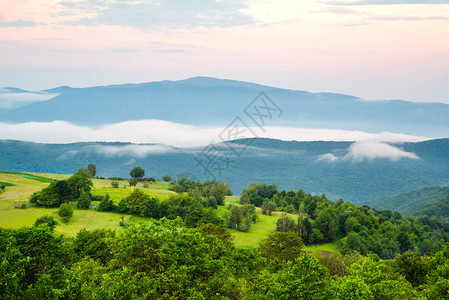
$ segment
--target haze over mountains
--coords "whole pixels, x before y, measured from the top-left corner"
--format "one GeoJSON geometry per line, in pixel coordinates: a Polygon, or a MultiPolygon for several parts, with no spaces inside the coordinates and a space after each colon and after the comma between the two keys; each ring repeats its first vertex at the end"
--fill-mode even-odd
{"type": "MultiPolygon", "coordinates": [[[[21,102],[19,107],[12,105],[0,105],[0,122],[6,123],[41,122],[51,122],[57,120],[63,120],[77,125],[94,126],[144,119],[160,120],[202,127],[225,127],[235,118],[243,114],[244,109],[263,91],[278,106],[282,113],[279,117],[270,119],[268,126],[349,130],[354,130],[372,133],[387,131],[415,136],[436,137],[444,137],[449,135],[449,105],[440,103],[418,103],[402,101],[367,101],[351,96],[328,93],[314,93],[276,88],[245,82],[204,77],[196,77],[185,80],[116,85],[82,88],[61,87],[34,93],[37,97],[36,101],[21,102]],[[46,101],[41,101],[45,95],[55,96],[46,101]]],[[[15,89],[17,100],[22,96],[29,96],[34,94],[15,89]]],[[[0,104],[12,100],[0,94],[0,104]]],[[[13,97],[14,90],[10,88],[9,98],[13,97]]]]}
{"type": "Polygon", "coordinates": [[[71,173],[91,162],[97,164],[100,176],[127,176],[132,166],[140,165],[149,171],[148,175],[159,177],[166,173],[175,175],[186,174],[202,179],[215,177],[228,180],[237,194],[251,181],[274,183],[283,189],[302,188],[313,193],[325,193],[332,199],[342,198],[357,203],[370,199],[397,194],[428,186],[449,184],[449,140],[430,140],[434,138],[449,136],[449,105],[440,103],[421,103],[402,101],[368,101],[352,96],[329,93],[314,93],[276,88],[252,83],[203,77],[197,77],[184,80],[116,85],[82,88],[61,87],[37,92],[30,92],[15,88],[0,89],[0,167],[5,170],[65,173],[71,173]],[[197,158],[207,150],[210,143],[218,153],[213,159],[227,157],[226,167],[219,174],[211,174],[202,169],[197,158]],[[64,144],[58,145],[10,141],[18,140],[64,144]],[[228,145],[238,145],[244,152],[237,151],[228,145]],[[138,143],[104,143],[98,141],[138,143]],[[63,143],[91,141],[93,143],[63,143]],[[227,140],[237,140],[230,143],[222,143],[227,140]],[[279,139],[260,139],[262,137],[279,139]]]}

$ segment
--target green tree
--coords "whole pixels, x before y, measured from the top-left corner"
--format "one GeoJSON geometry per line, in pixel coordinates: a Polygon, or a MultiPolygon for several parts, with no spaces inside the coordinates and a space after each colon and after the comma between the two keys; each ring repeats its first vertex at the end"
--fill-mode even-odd
{"type": "Polygon", "coordinates": [[[116,180],[112,180],[111,182],[111,186],[114,188],[118,188],[119,186],[119,182],[116,180]]]}
{"type": "Polygon", "coordinates": [[[72,244],[72,248],[75,253],[79,258],[83,258],[88,256],[94,259],[97,259],[103,263],[108,262],[112,258],[111,251],[112,251],[111,246],[112,238],[116,237],[115,236],[115,231],[108,229],[95,229],[91,231],[85,229],[81,229],[73,240],[72,244]]]}
{"type": "Polygon", "coordinates": [[[138,182],[136,178],[131,178],[133,179],[128,180],[130,188],[131,187],[132,188],[136,186],[138,182]]]}
{"type": "Polygon", "coordinates": [[[260,250],[264,256],[269,257],[277,258],[281,260],[288,261],[292,261],[299,257],[302,251],[304,245],[302,240],[296,233],[292,232],[276,232],[269,235],[268,239],[267,239],[260,244],[260,250]]]}
{"type": "Polygon", "coordinates": [[[72,206],[68,203],[62,203],[58,210],[58,214],[62,219],[64,223],[67,223],[69,219],[73,216],[73,210],[72,206]]]}
{"type": "Polygon", "coordinates": [[[162,176],[162,178],[164,182],[168,182],[172,181],[172,176],[168,174],[166,174],[162,176]]]}
{"type": "Polygon", "coordinates": [[[273,289],[268,293],[269,299],[332,299],[330,291],[330,282],[326,268],[321,265],[316,258],[307,254],[302,254],[293,261],[289,262],[283,270],[279,272],[274,282],[273,289]]]}
{"type": "Polygon", "coordinates": [[[97,208],[98,211],[106,212],[109,211],[113,211],[117,209],[117,207],[114,203],[112,199],[111,201],[109,194],[107,193],[99,204],[97,208]]]}
{"type": "Polygon", "coordinates": [[[35,221],[34,226],[39,226],[43,225],[48,226],[49,229],[50,227],[50,230],[54,230],[54,229],[58,223],[56,222],[58,221],[54,220],[53,216],[50,216],[47,215],[40,217],[35,221]]]}
{"type": "Polygon", "coordinates": [[[88,168],[87,168],[92,177],[95,177],[96,175],[96,165],[92,163],[88,165],[88,168]]]}
{"type": "Polygon", "coordinates": [[[279,232],[286,232],[290,231],[294,232],[296,227],[295,224],[294,220],[293,220],[284,213],[283,213],[281,218],[279,219],[278,220],[276,224],[276,230],[279,232]]]}
{"type": "Polygon", "coordinates": [[[66,180],[71,189],[74,200],[75,199],[79,198],[81,194],[84,191],[89,193],[93,185],[93,183],[91,179],[87,177],[80,174],[75,174],[66,180]]]}
{"type": "Polygon", "coordinates": [[[130,176],[133,178],[143,178],[145,175],[145,170],[143,168],[139,167],[134,167],[130,172],[130,176]]]}
{"type": "Polygon", "coordinates": [[[76,207],[80,209],[88,209],[91,203],[91,196],[90,192],[83,191],[79,199],[78,200],[76,207]]]}

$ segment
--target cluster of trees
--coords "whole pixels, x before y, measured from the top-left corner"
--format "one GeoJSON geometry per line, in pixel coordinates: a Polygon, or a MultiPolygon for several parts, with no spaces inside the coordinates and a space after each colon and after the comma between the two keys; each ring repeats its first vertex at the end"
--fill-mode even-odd
{"type": "Polygon", "coordinates": [[[86,196],[89,200],[90,205],[90,191],[93,185],[91,178],[93,177],[88,169],[80,169],[73,175],[65,180],[56,180],[50,183],[50,185],[40,191],[33,193],[30,198],[30,202],[36,206],[51,207],[59,207],[61,204],[73,201],[78,201],[81,199],[80,208],[86,208],[86,196]]]}
{"type": "Polygon", "coordinates": [[[350,203],[346,203],[341,199],[335,202],[328,200],[326,196],[314,196],[307,194],[302,190],[296,192],[292,190],[288,191],[278,191],[276,185],[257,184],[253,183],[243,190],[240,201],[243,205],[249,203],[262,207],[263,211],[271,212],[270,207],[297,214],[295,216],[285,215],[277,221],[277,232],[295,232],[302,239],[305,244],[317,244],[338,241],[341,253],[345,254],[355,251],[363,255],[374,254],[383,259],[390,259],[409,250],[421,253],[434,253],[442,249],[449,240],[449,224],[426,216],[421,218],[403,217],[399,213],[388,210],[376,210],[366,205],[360,206],[350,203]]]}
{"type": "Polygon", "coordinates": [[[195,182],[186,177],[182,177],[181,179],[177,180],[175,184],[170,188],[179,194],[187,192],[191,197],[199,201],[209,202],[213,206],[219,205],[224,206],[224,201],[226,196],[230,196],[233,194],[231,189],[227,181],[219,182],[212,180],[206,180],[202,183],[198,180],[195,182]]]}
{"type": "Polygon", "coordinates": [[[228,228],[235,229],[239,231],[246,232],[250,230],[251,224],[257,222],[257,216],[255,213],[255,207],[252,205],[247,205],[237,206],[232,204],[227,207],[228,211],[222,216],[226,220],[226,224],[228,228]]]}
{"type": "Polygon", "coordinates": [[[374,257],[364,257],[354,252],[347,255],[315,256],[302,251],[302,239],[292,232],[274,233],[257,248],[243,249],[234,247],[231,236],[222,228],[211,224],[203,224],[196,228],[188,228],[185,222],[178,218],[174,220],[163,219],[136,226],[129,226],[118,234],[109,229],[81,230],[74,239],[65,240],[60,236],[54,235],[51,226],[44,220],[32,227],[13,230],[0,228],[0,259],[2,266],[0,273],[0,295],[7,299],[219,299],[446,299],[449,291],[449,246],[432,256],[421,256],[415,252],[407,252],[390,261],[382,261],[374,257]]]}
{"type": "Polygon", "coordinates": [[[225,225],[225,220],[216,214],[215,210],[207,203],[196,199],[184,194],[180,195],[171,195],[168,200],[160,200],[151,196],[136,187],[126,198],[124,198],[115,206],[112,200],[110,200],[108,195],[102,199],[97,209],[100,211],[115,211],[139,216],[149,218],[158,219],[162,218],[173,219],[179,217],[186,222],[189,227],[196,227],[203,223],[209,223],[224,227],[225,225]]]}
{"type": "Polygon", "coordinates": [[[301,213],[305,212],[314,218],[316,217],[315,211],[318,202],[324,201],[328,200],[325,194],[319,196],[307,194],[301,189],[296,192],[292,190],[286,191],[285,190],[279,191],[276,185],[274,184],[269,185],[265,184],[250,183],[248,187],[243,189],[242,191],[240,200],[241,204],[252,204],[261,208],[268,213],[275,210],[278,210],[290,213],[301,213]]]}

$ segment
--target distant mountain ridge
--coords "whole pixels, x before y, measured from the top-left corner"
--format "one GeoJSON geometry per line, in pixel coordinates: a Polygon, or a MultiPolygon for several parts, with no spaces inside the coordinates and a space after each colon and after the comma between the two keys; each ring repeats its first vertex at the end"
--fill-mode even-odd
{"type": "Polygon", "coordinates": [[[284,111],[281,117],[270,121],[270,126],[280,126],[310,128],[354,130],[369,132],[377,132],[386,131],[420,136],[439,137],[449,136],[449,105],[440,103],[417,103],[402,101],[365,101],[352,96],[328,93],[315,93],[277,88],[246,82],[205,77],[196,77],[177,81],[164,81],[136,84],[127,84],[81,88],[59,87],[42,92],[59,94],[47,101],[31,103],[18,108],[0,111],[0,122],[18,123],[31,121],[46,122],[62,120],[81,125],[94,126],[141,119],[155,119],[199,126],[226,126],[236,117],[242,115],[244,110],[260,92],[264,92],[284,111]]]}
{"type": "Polygon", "coordinates": [[[404,215],[412,215],[418,212],[429,208],[435,205],[443,198],[449,196],[449,186],[444,187],[436,186],[431,186],[399,194],[366,201],[363,203],[378,209],[384,209],[395,210],[404,215]]]}
{"type": "MultiPolygon", "coordinates": [[[[420,159],[403,158],[396,161],[384,158],[368,159],[357,161],[346,159],[331,162],[319,159],[325,154],[332,153],[339,157],[347,154],[354,142],[300,142],[258,138],[232,141],[227,144],[214,144],[226,160],[222,159],[222,172],[210,169],[217,180],[228,180],[235,194],[240,194],[241,190],[251,182],[277,184],[280,189],[303,189],[314,194],[325,193],[331,199],[341,198],[359,204],[365,200],[388,196],[434,185],[445,186],[449,184],[449,139],[441,139],[415,143],[405,143],[397,146],[405,151],[416,154],[420,159]],[[244,150],[237,156],[229,146],[244,150]]],[[[167,172],[175,177],[186,176],[201,179],[214,179],[199,163],[198,159],[205,152],[205,148],[178,148],[156,144],[109,143],[101,142],[62,144],[43,144],[5,140],[0,140],[0,170],[71,174],[81,167],[85,167],[90,163],[96,163],[98,176],[110,177],[115,176],[128,177],[132,167],[140,166],[145,169],[147,175],[159,178],[167,172]]]]}

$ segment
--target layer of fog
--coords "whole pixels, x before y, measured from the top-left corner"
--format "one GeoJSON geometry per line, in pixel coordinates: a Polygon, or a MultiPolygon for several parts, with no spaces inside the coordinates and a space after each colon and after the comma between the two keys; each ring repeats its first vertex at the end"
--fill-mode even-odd
{"type": "Polygon", "coordinates": [[[64,143],[98,141],[112,142],[157,143],[179,147],[196,147],[221,142],[225,140],[249,137],[261,137],[285,140],[308,141],[342,141],[375,142],[395,143],[424,141],[429,138],[388,132],[370,133],[358,131],[280,127],[251,128],[239,127],[223,128],[217,127],[205,128],[159,120],[142,120],[138,121],[130,121],[106,125],[97,128],[75,125],[65,121],[41,122],[31,122],[15,124],[0,123],[0,139],[7,139],[28,141],[44,143],[64,143]]]}

